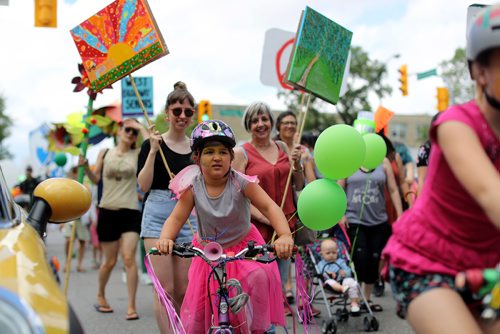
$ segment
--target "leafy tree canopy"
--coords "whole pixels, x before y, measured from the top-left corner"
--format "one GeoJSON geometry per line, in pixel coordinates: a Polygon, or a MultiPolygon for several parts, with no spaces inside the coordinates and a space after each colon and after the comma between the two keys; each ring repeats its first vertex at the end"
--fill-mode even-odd
{"type": "Polygon", "coordinates": [[[466,52],[464,48],[456,48],[454,55],[451,59],[442,61],[440,64],[441,75],[449,87],[448,88],[452,99],[451,103],[456,104],[466,102],[474,98],[474,83],[471,79],[469,72],[468,64],[466,56],[466,52]]]}
{"type": "Polygon", "coordinates": [[[5,99],[0,94],[0,160],[9,159],[13,157],[4,144],[6,138],[10,137],[10,128],[12,125],[12,121],[10,117],[5,113],[5,99]]]}

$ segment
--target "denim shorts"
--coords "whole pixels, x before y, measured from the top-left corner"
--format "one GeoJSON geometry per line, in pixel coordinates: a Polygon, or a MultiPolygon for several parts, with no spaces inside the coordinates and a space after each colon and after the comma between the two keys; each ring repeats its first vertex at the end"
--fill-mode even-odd
{"type": "MultiPolygon", "coordinates": [[[[177,202],[175,195],[169,190],[162,190],[154,189],[150,191],[145,204],[144,207],[141,230],[141,238],[153,238],[158,239],[165,221],[172,212],[177,202]]],[[[176,238],[176,243],[190,243],[193,238],[193,234],[189,225],[190,224],[185,223],[176,238]]],[[[189,220],[195,232],[197,231],[197,220],[195,216],[191,214],[189,220]]]]}

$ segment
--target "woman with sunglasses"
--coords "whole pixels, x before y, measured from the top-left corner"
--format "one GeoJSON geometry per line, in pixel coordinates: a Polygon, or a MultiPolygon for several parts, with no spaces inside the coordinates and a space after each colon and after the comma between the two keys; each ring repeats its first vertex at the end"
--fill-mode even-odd
{"type": "MultiPolygon", "coordinates": [[[[170,180],[170,176],[158,151],[161,149],[172,173],[176,174],[192,163],[191,156],[190,139],[185,135],[186,130],[191,123],[194,112],[195,101],[183,82],[177,82],[174,86],[174,90],[168,95],[165,109],[166,115],[165,120],[170,123],[169,129],[161,135],[153,126],[150,130],[150,140],[143,143],[139,156],[138,167],[138,182],[142,191],[147,192],[143,214],[141,236],[144,240],[144,244],[146,251],[155,246],[165,222],[173,210],[176,204],[175,195],[168,188],[170,180]]],[[[188,271],[191,260],[178,257],[164,257],[154,256],[151,260],[158,278],[166,292],[173,298],[177,312],[179,312],[187,286],[188,271]]],[[[176,239],[176,243],[190,243],[197,228],[196,218],[191,216],[188,223],[184,224],[176,239]]],[[[153,298],[156,317],[159,328],[162,334],[167,332],[168,324],[167,317],[161,314],[161,308],[157,298],[153,298]]]]}
{"type": "Polygon", "coordinates": [[[139,150],[136,146],[140,131],[144,139],[149,137],[148,131],[135,119],[125,119],[118,131],[118,143],[115,148],[102,150],[99,154],[96,163],[94,172],[90,171],[87,160],[80,156],[80,164],[85,166],[85,173],[94,184],[102,182],[102,194],[98,204],[99,210],[97,231],[99,240],[101,244],[104,260],[99,270],[99,286],[95,308],[97,312],[106,313],[112,313],[113,309],[109,306],[105,293],[105,289],[111,273],[117,261],[119,251],[127,274],[128,306],[126,320],[134,320],[139,319],[136,309],[136,296],[138,277],[138,272],[135,258],[139,237],[141,216],[139,211],[135,177],[139,150]]]}

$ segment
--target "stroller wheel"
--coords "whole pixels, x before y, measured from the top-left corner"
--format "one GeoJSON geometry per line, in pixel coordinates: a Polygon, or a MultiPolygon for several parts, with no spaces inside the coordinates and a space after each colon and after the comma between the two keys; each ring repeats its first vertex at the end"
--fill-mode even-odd
{"type": "Polygon", "coordinates": [[[322,333],[325,334],[335,334],[337,331],[337,326],[335,320],[335,319],[331,318],[333,319],[329,319],[324,322],[322,328],[322,333]]]}
{"type": "Polygon", "coordinates": [[[337,310],[336,308],[335,314],[337,321],[341,322],[343,321],[347,321],[349,316],[347,312],[339,308],[337,310]]]}
{"type": "Polygon", "coordinates": [[[370,317],[364,317],[363,322],[364,331],[369,332],[371,329],[371,322],[369,318],[370,317]]]}
{"type": "Polygon", "coordinates": [[[363,321],[364,331],[369,332],[373,330],[374,331],[378,331],[379,327],[379,325],[378,321],[375,317],[369,316],[365,317],[364,317],[363,321]]]}

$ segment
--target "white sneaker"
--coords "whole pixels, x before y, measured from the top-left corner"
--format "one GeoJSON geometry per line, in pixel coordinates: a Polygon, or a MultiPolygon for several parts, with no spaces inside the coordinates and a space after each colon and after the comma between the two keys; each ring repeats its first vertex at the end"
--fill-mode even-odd
{"type": "Polygon", "coordinates": [[[359,305],[354,305],[352,306],[351,307],[351,313],[358,313],[360,312],[360,308],[359,305]]]}
{"type": "Polygon", "coordinates": [[[141,280],[144,285],[152,285],[152,282],[148,274],[146,273],[142,273],[141,276],[141,280]]]}

